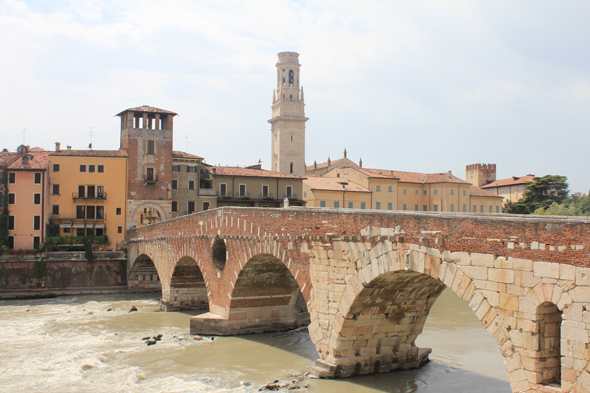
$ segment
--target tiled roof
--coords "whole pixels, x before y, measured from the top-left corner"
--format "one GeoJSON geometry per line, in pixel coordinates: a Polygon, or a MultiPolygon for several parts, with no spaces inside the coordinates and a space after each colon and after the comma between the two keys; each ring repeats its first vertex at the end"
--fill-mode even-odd
{"type": "Polygon", "coordinates": [[[486,189],[489,188],[493,188],[507,186],[519,185],[528,183],[534,181],[534,175],[529,174],[527,175],[518,177],[514,176],[510,178],[497,180],[491,183],[482,186],[480,187],[486,189]]]}
{"type": "Polygon", "coordinates": [[[305,179],[305,177],[265,170],[259,169],[253,169],[238,167],[225,167],[217,166],[215,167],[211,167],[208,169],[212,174],[220,176],[228,176],[251,177],[281,178],[300,179],[305,179]]]}
{"type": "Polygon", "coordinates": [[[469,183],[449,173],[439,173],[437,174],[426,174],[426,179],[425,177],[424,183],[428,184],[429,183],[454,183],[469,184],[469,183]]]}
{"type": "Polygon", "coordinates": [[[443,173],[427,174],[411,172],[400,171],[380,169],[362,168],[354,168],[357,170],[373,178],[378,178],[397,179],[401,182],[410,183],[430,184],[437,183],[452,183],[469,184],[469,183],[449,173],[443,173]]]}
{"type": "Polygon", "coordinates": [[[18,155],[18,153],[14,152],[10,152],[5,149],[6,150],[0,151],[0,167],[4,167],[11,163],[18,155]]]}
{"type": "Polygon", "coordinates": [[[351,164],[357,166],[356,164],[347,158],[343,158],[332,161],[330,161],[330,163],[326,162],[315,164],[317,165],[306,166],[306,170],[312,170],[317,169],[326,168],[330,166],[339,166],[343,164],[351,164]]]}
{"type": "Polygon", "coordinates": [[[471,185],[470,190],[470,192],[471,196],[478,197],[492,197],[503,198],[502,196],[496,195],[488,191],[482,189],[478,187],[471,185]]]}
{"type": "Polygon", "coordinates": [[[303,183],[310,187],[312,189],[320,190],[337,191],[371,192],[370,190],[346,179],[341,177],[332,178],[320,177],[311,177],[304,180],[303,183]]]}
{"type": "Polygon", "coordinates": [[[129,111],[134,112],[147,112],[151,113],[170,114],[175,116],[178,114],[177,113],[170,111],[157,108],[148,106],[149,105],[143,105],[143,106],[132,108],[127,109],[123,111],[116,115],[116,116],[120,116],[124,113],[129,111]]]}
{"type": "Polygon", "coordinates": [[[7,166],[7,170],[33,170],[46,169],[49,163],[48,158],[49,151],[44,151],[34,150],[27,153],[26,154],[29,158],[26,165],[23,165],[23,155],[19,154],[16,160],[7,166]]]}
{"type": "Polygon", "coordinates": [[[203,157],[198,156],[188,153],[180,151],[173,151],[173,157],[180,158],[188,158],[199,159],[203,159],[203,157]]]}
{"type": "Polygon", "coordinates": [[[49,152],[49,156],[74,156],[97,157],[126,157],[127,155],[126,150],[62,150],[58,151],[49,152]]]}

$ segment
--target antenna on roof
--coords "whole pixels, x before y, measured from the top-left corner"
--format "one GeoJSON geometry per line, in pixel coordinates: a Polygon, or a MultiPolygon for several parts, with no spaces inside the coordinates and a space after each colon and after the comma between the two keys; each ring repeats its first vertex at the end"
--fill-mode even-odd
{"type": "Polygon", "coordinates": [[[92,149],[93,135],[93,129],[97,127],[90,127],[90,140],[89,149],[92,149]]]}
{"type": "Polygon", "coordinates": [[[26,145],[25,140],[26,130],[29,130],[25,128],[24,128],[22,133],[23,135],[23,145],[26,145]]]}

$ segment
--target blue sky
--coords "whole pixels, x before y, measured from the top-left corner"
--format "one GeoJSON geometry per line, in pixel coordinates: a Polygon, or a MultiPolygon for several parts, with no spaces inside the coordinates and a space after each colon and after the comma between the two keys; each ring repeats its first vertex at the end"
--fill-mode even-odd
{"type": "Polygon", "coordinates": [[[590,141],[590,27],[586,19],[590,12],[588,1],[334,1],[130,1],[30,1],[0,0],[0,71],[1,145],[13,150],[23,142],[23,128],[27,144],[53,150],[56,141],[80,150],[88,146],[92,126],[94,149],[118,149],[120,121],[114,115],[127,108],[146,104],[176,112],[174,148],[205,157],[209,164],[248,165],[262,160],[264,168],[270,168],[270,105],[276,81],[276,53],[283,51],[300,52],[301,82],[305,91],[307,123],[306,163],[341,157],[345,147],[351,160],[362,158],[365,167],[433,173],[451,171],[463,179],[465,165],[475,163],[497,163],[498,178],[530,174],[557,174],[569,177],[571,191],[589,192],[590,184],[586,163],[590,141]]]}

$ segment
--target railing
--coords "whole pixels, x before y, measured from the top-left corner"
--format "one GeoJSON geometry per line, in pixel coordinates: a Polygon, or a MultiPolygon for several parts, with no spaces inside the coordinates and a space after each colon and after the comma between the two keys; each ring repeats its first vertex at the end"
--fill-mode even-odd
{"type": "Polygon", "coordinates": [[[104,192],[94,195],[84,195],[80,196],[79,193],[72,193],[73,200],[90,200],[97,201],[106,200],[107,196],[106,192],[104,192]]]}
{"type": "Polygon", "coordinates": [[[147,184],[156,184],[158,180],[158,176],[156,175],[150,178],[147,177],[149,176],[144,175],[143,178],[144,183],[147,184]]]}
{"type": "Polygon", "coordinates": [[[199,195],[202,196],[216,196],[217,194],[217,190],[210,188],[200,188],[199,191],[199,195]]]}

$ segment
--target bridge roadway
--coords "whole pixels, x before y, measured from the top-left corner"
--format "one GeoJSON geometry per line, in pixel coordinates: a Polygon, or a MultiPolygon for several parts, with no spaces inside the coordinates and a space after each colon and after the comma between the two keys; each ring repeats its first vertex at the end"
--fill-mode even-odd
{"type": "Polygon", "coordinates": [[[312,372],[319,377],[332,378],[418,367],[426,361],[430,350],[416,348],[415,339],[421,332],[432,305],[446,286],[466,301],[500,348],[513,392],[590,392],[590,218],[542,217],[482,214],[288,208],[276,209],[224,207],[130,230],[128,234],[129,287],[136,290],[161,290],[164,309],[208,308],[209,312],[191,318],[191,334],[230,335],[277,330],[309,324],[309,334],[320,356],[312,372]]]}

